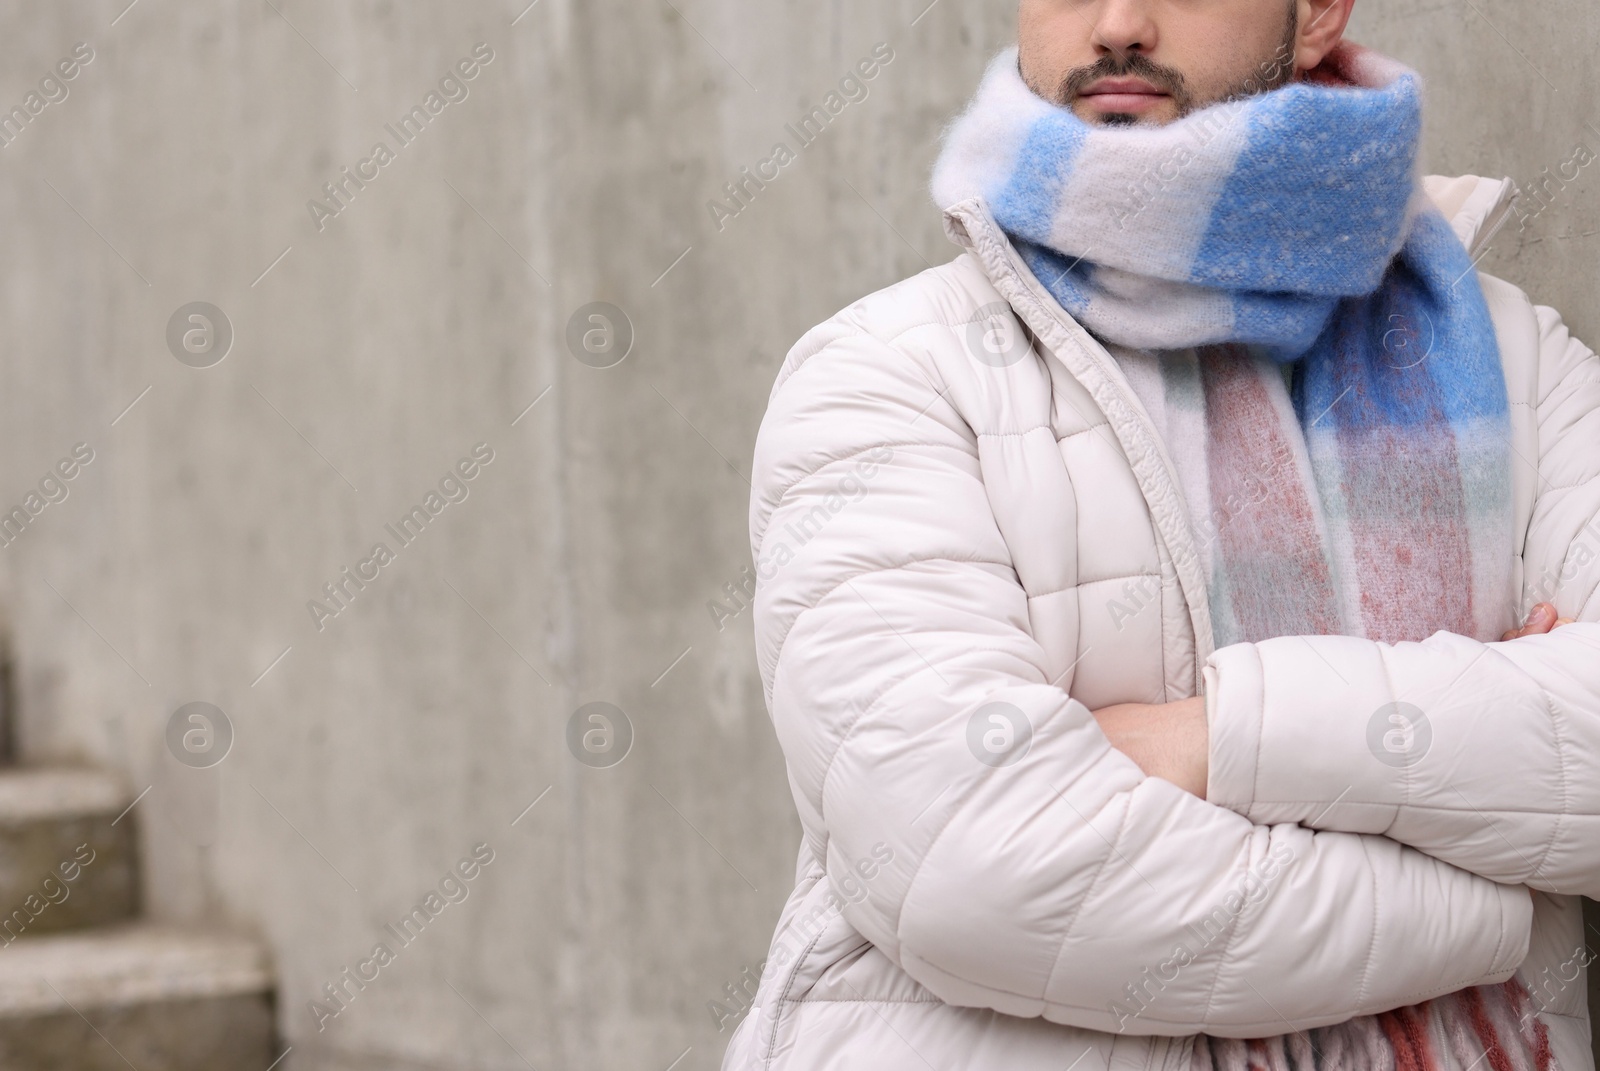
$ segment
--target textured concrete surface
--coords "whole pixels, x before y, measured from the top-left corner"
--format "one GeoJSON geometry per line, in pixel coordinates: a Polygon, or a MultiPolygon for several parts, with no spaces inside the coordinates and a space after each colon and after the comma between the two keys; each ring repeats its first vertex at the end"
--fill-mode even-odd
{"type": "Polygon", "coordinates": [[[171,925],[136,923],[91,931],[20,939],[0,957],[0,1017],[9,1020],[76,1009],[106,1008],[156,1002],[264,993],[271,985],[271,966],[262,948],[248,938],[171,925]]]}
{"type": "Polygon", "coordinates": [[[29,823],[82,815],[105,813],[111,819],[116,819],[131,801],[131,797],[116,776],[100,770],[70,767],[0,768],[0,825],[29,823]]]}
{"type": "MultiPolygon", "coordinates": [[[[727,1038],[712,1010],[759,960],[792,876],[797,829],[755,670],[749,613],[732,594],[747,563],[747,458],[777,363],[803,330],[861,295],[951,255],[922,189],[941,123],[966,99],[986,58],[1009,40],[1012,5],[898,0],[557,0],[420,4],[248,0],[227,4],[0,1],[0,106],[21,105],[62,62],[75,72],[0,151],[0,312],[9,352],[0,366],[0,513],[41,489],[36,516],[0,552],[0,602],[15,622],[23,755],[108,763],[138,792],[147,910],[175,922],[224,921],[264,935],[279,979],[278,1027],[295,1048],[284,1068],[716,1067],[727,1038]],[[809,146],[787,130],[881,44],[894,56],[809,146]],[[314,1009],[346,969],[376,973],[328,1016],[314,1009]],[[221,762],[223,725],[182,720],[173,744],[173,715],[193,701],[216,705],[232,734],[221,762]],[[607,768],[580,743],[593,728],[615,747],[632,727],[627,758],[607,768]],[[776,158],[780,141],[794,158],[734,201],[724,187],[776,158]],[[222,310],[232,341],[216,364],[219,323],[188,320],[194,301],[222,310]],[[419,134],[389,131],[433,92],[439,104],[419,134]],[[573,712],[601,701],[628,719],[581,723],[568,745],[573,712]],[[624,309],[632,330],[579,316],[594,301],[624,309]],[[386,931],[421,905],[429,922],[404,945],[386,931]],[[430,523],[407,540],[388,532],[420,504],[430,523]],[[494,854],[471,879],[449,878],[479,844],[494,854]],[[458,61],[474,76],[439,86],[458,61]]],[[[1433,86],[1429,149],[1436,168],[1533,178],[1570,160],[1595,94],[1596,15],[1584,2],[1409,1],[1360,16],[1360,36],[1422,68],[1433,86]]],[[[1597,339],[1595,169],[1587,168],[1486,260],[1597,339]]]]}
{"type": "Polygon", "coordinates": [[[144,1071],[206,1071],[226,1067],[266,1069],[282,1050],[276,1046],[270,968],[261,946],[247,939],[168,926],[133,924],[57,936],[23,937],[0,951],[0,1066],[29,1071],[92,1071],[133,1066],[144,1071]]]}
{"type": "Polygon", "coordinates": [[[138,909],[139,889],[132,828],[113,826],[114,814],[0,826],[0,902],[8,906],[0,921],[0,948],[19,938],[120,921],[132,917],[138,909]]]}
{"type": "Polygon", "coordinates": [[[98,771],[70,768],[0,769],[0,947],[22,937],[126,920],[137,911],[139,890],[134,835],[135,818],[121,816],[132,800],[116,777],[98,771]]]}
{"type": "Polygon", "coordinates": [[[0,1065],[30,1071],[124,1071],[131,1066],[143,1071],[216,1071],[220,1068],[266,1068],[274,1057],[272,1003],[265,995],[254,994],[90,1010],[82,1016],[71,1010],[13,1022],[0,1019],[0,1065]]]}

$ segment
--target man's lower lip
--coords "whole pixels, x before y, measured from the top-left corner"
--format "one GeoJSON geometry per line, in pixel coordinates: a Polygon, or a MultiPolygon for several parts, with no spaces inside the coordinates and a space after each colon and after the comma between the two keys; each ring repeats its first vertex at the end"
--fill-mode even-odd
{"type": "Polygon", "coordinates": [[[1084,95],[1083,99],[1092,104],[1096,108],[1104,112],[1133,113],[1149,110],[1169,98],[1164,94],[1116,93],[1084,95]]]}

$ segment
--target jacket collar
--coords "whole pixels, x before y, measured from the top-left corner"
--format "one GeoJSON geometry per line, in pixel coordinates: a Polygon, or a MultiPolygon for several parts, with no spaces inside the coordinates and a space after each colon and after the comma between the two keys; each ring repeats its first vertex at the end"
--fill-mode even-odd
{"type": "Polygon", "coordinates": [[[1214,646],[1206,581],[1197,543],[1174,464],[1160,435],[1111,354],[1062,308],[1029,269],[982,199],[974,197],[946,208],[943,221],[947,235],[977,260],[993,286],[1042,344],[1048,359],[1056,359],[1084,386],[1102,412],[1128,460],[1149,509],[1155,527],[1170,554],[1188,610],[1195,643],[1194,696],[1203,688],[1202,669],[1214,646]]]}
{"type": "Polygon", "coordinates": [[[1494,179],[1471,175],[1452,177],[1434,175],[1423,177],[1423,190],[1439,209],[1475,262],[1484,254],[1498,231],[1510,217],[1514,201],[1520,195],[1517,186],[1510,178],[1494,179]]]}

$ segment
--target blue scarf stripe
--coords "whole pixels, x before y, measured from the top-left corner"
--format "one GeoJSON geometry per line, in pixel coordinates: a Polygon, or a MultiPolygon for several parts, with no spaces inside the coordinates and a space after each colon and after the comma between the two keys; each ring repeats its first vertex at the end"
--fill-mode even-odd
{"type": "Polygon", "coordinates": [[[1054,223],[1054,206],[1059,202],[1061,191],[1085,142],[1087,132],[1074,116],[1051,113],[1033,123],[1018,153],[1006,185],[990,194],[989,202],[997,220],[1004,216],[1008,221],[1006,229],[1015,235],[1036,243],[1044,243],[1050,240],[1054,223]]]}
{"type": "Polygon", "coordinates": [[[1200,285],[1338,296],[1368,293],[1379,284],[1384,263],[1395,253],[1412,190],[1420,121],[1416,80],[1408,75],[1384,90],[1333,89],[1296,83],[1256,99],[1249,108],[1247,145],[1211,215],[1210,228],[1196,260],[1191,280],[1200,285]]]}
{"type": "Polygon", "coordinates": [[[1425,366],[1444,383],[1443,410],[1453,423],[1480,417],[1497,418],[1505,425],[1509,436],[1509,403],[1494,325],[1473,262],[1452,229],[1438,212],[1430,209],[1418,216],[1408,241],[1404,264],[1433,298],[1431,306],[1423,306],[1430,319],[1422,324],[1423,330],[1431,326],[1438,337],[1425,366]]]}
{"type": "Polygon", "coordinates": [[[1276,361],[1289,362],[1311,349],[1337,301],[1316,295],[1244,293],[1234,294],[1236,330],[1233,337],[1227,340],[1262,346],[1276,361]]]}
{"type": "Polygon", "coordinates": [[[1087,278],[1091,266],[1083,260],[1074,265],[1074,260],[1033,242],[1016,240],[1018,251],[1033,274],[1064,307],[1087,307],[1093,295],[1093,289],[1087,278]]]}
{"type": "Polygon", "coordinates": [[[1444,420],[1453,425],[1484,417],[1510,428],[1508,397],[1492,322],[1465,250],[1442,217],[1432,208],[1417,214],[1408,244],[1388,268],[1384,285],[1370,296],[1344,301],[1314,351],[1337,354],[1338,360],[1309,362],[1298,383],[1297,412],[1303,421],[1315,420],[1337,406],[1333,417],[1341,426],[1357,429],[1391,426],[1418,427],[1444,420]]]}

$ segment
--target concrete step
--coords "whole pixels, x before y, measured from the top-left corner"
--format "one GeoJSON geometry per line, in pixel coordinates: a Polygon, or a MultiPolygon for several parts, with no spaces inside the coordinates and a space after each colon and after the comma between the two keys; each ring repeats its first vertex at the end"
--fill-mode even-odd
{"type": "Polygon", "coordinates": [[[17,938],[116,922],[131,918],[138,908],[138,879],[132,815],[119,818],[134,799],[116,778],[97,770],[62,767],[0,769],[0,949],[17,938]]]}
{"type": "Polygon", "coordinates": [[[264,1071],[275,1061],[271,977],[265,952],[256,942],[236,936],[193,932],[150,924],[132,924],[70,934],[22,937],[0,950],[0,1067],[13,1071],[125,1071],[130,1065],[140,1071],[218,1071],[224,1067],[264,1071]]]}

